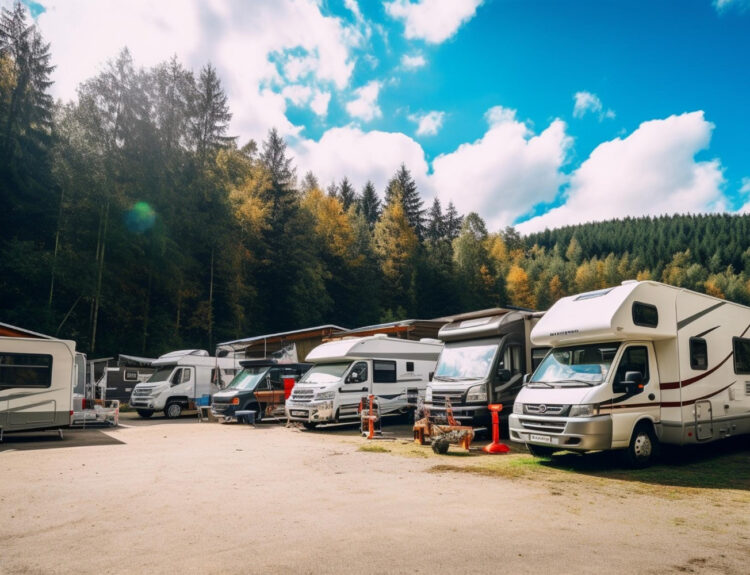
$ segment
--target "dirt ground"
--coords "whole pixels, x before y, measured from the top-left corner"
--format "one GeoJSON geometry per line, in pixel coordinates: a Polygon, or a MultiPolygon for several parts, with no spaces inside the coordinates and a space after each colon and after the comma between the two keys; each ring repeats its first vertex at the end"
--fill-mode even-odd
{"type": "Polygon", "coordinates": [[[750,557],[750,493],[745,463],[750,457],[746,442],[733,447],[726,456],[741,466],[742,478],[716,477],[708,488],[689,482],[698,470],[717,466],[713,460],[661,465],[646,476],[621,470],[613,476],[606,473],[615,460],[574,457],[540,464],[516,446],[513,454],[500,456],[465,455],[452,448],[453,455],[440,456],[406,441],[408,425],[385,428],[402,440],[367,442],[351,427],[310,432],[269,424],[253,426],[196,422],[196,418],[139,420],[126,413],[119,429],[70,431],[62,442],[50,433],[10,437],[0,447],[0,574],[73,573],[483,573],[699,573],[746,574],[750,557]]]}

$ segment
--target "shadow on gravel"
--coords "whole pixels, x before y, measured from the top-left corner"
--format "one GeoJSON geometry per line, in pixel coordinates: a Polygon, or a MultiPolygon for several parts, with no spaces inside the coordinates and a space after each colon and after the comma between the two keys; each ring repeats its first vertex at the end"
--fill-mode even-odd
{"type": "Polygon", "coordinates": [[[125,443],[97,429],[65,429],[63,439],[60,439],[56,430],[50,431],[24,432],[5,434],[3,440],[0,444],[0,453],[8,451],[24,451],[46,449],[55,449],[94,446],[117,445],[125,443]]]}
{"type": "Polygon", "coordinates": [[[553,455],[551,458],[539,460],[539,464],[546,467],[599,477],[616,479],[665,486],[718,489],[734,489],[750,491],[750,438],[739,436],[708,444],[682,447],[670,446],[662,446],[661,456],[656,464],[648,468],[639,470],[627,469],[621,460],[619,451],[582,454],[567,452],[553,455]]]}

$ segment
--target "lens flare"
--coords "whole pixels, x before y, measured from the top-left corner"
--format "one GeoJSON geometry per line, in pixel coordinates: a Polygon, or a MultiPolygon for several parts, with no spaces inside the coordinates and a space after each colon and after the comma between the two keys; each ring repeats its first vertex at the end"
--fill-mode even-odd
{"type": "Polygon", "coordinates": [[[138,233],[143,233],[152,228],[155,222],[156,215],[152,207],[146,202],[141,201],[134,204],[132,208],[125,213],[125,225],[131,232],[138,233]]]}

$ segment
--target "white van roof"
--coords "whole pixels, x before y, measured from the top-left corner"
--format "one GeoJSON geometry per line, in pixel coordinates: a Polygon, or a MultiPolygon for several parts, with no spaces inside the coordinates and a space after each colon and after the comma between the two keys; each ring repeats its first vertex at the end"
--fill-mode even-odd
{"type": "Polygon", "coordinates": [[[716,298],[651,281],[635,281],[629,280],[618,286],[575,295],[559,299],[540,320],[531,332],[531,341],[537,345],[559,346],[571,342],[600,341],[605,340],[620,341],[638,339],[658,340],[677,337],[676,302],[677,295],[682,292],[712,301],[716,298]],[[657,308],[658,320],[656,327],[636,324],[634,320],[634,304],[643,304],[657,308]]]}
{"type": "Polygon", "coordinates": [[[350,338],[324,343],[313,349],[306,357],[306,361],[315,363],[332,362],[371,358],[417,360],[436,361],[442,349],[442,343],[414,341],[387,337],[382,334],[358,338],[350,338]]]}

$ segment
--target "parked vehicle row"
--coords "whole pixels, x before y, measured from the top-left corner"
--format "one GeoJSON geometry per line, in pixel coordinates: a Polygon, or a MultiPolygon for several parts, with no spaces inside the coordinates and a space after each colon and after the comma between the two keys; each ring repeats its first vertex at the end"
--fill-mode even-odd
{"type": "MultiPolygon", "coordinates": [[[[129,402],[143,418],[162,410],[169,419],[212,398],[212,409],[217,416],[232,418],[238,410],[255,410],[259,419],[274,414],[313,428],[321,424],[356,420],[362,396],[375,395],[382,416],[406,410],[408,394],[420,398],[433,417],[451,416],[463,424],[486,425],[489,404],[513,405],[509,420],[510,439],[526,444],[534,455],[546,456],[558,451],[620,450],[632,466],[647,466],[657,454],[660,444],[697,444],[750,432],[750,308],[703,294],[651,281],[625,281],[622,285],[559,299],[546,313],[501,308],[454,316],[439,332],[440,340],[413,341],[380,335],[345,338],[324,343],[310,351],[304,364],[211,357],[202,349],[173,352],[151,361],[152,376],[134,387],[129,402]]],[[[29,337],[0,337],[0,440],[4,432],[69,426],[73,412],[73,389],[84,382],[85,355],[75,353],[75,343],[29,333],[29,337]]]]}

